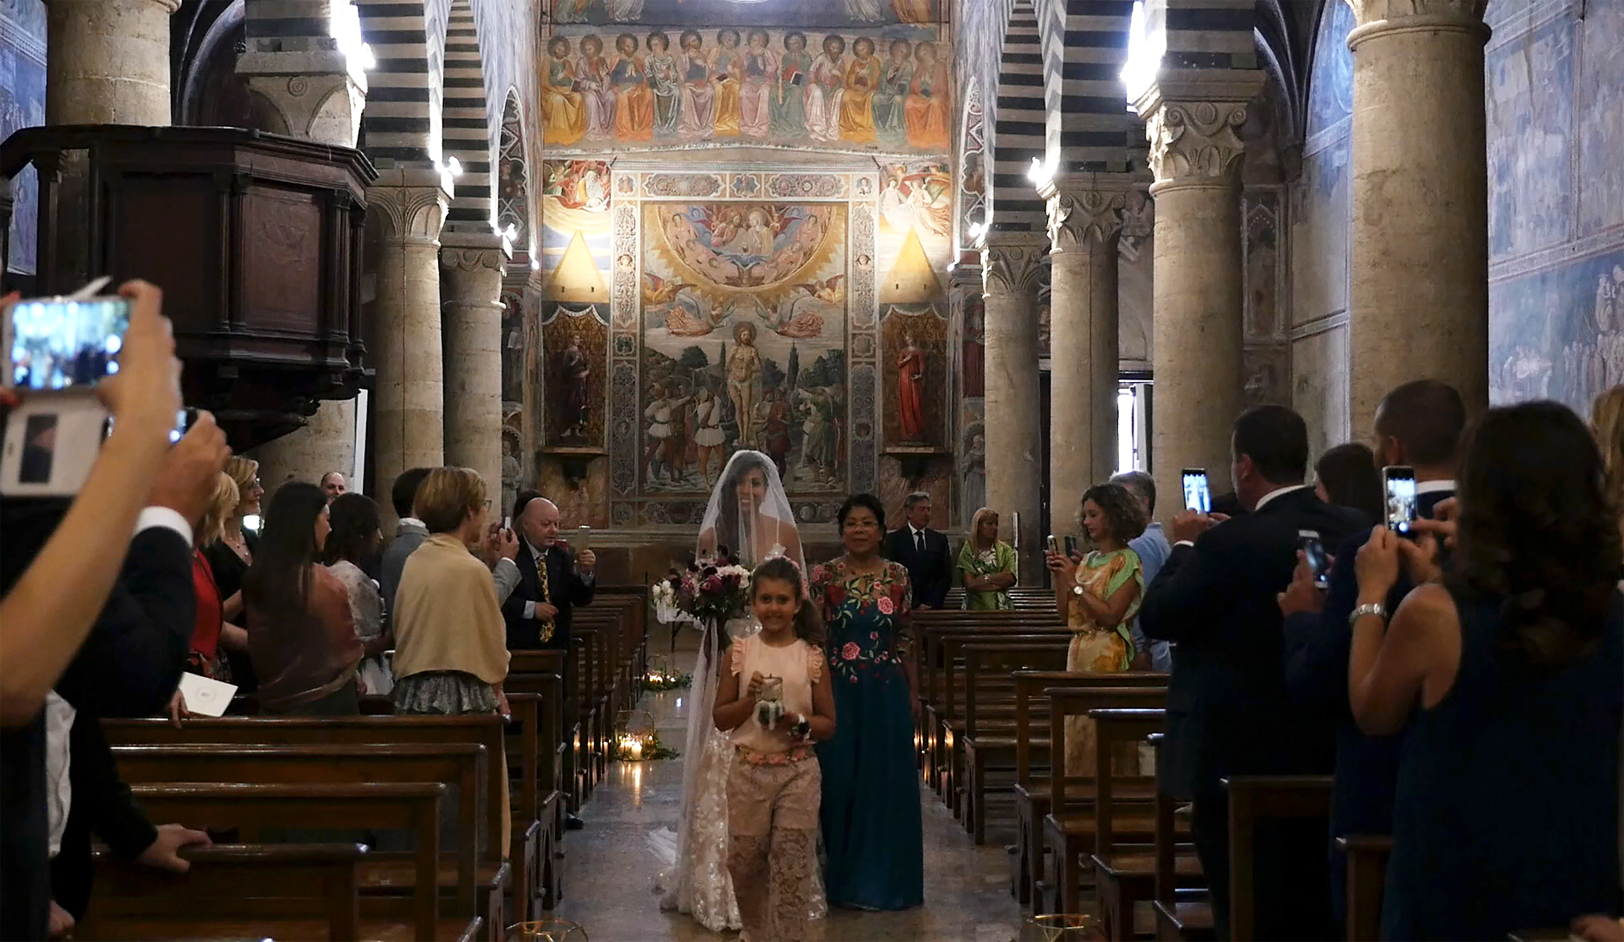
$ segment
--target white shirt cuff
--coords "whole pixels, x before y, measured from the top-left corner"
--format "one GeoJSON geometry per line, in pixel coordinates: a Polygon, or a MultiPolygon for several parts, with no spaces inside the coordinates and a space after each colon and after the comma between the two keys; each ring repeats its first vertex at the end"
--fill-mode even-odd
{"type": "Polygon", "coordinates": [[[579,574],[581,581],[588,586],[592,586],[595,581],[595,572],[579,574]]]}
{"type": "Polygon", "coordinates": [[[188,547],[192,546],[193,536],[193,529],[187,520],[178,512],[170,508],[157,506],[150,506],[143,509],[138,516],[135,531],[137,535],[146,530],[155,527],[163,527],[173,530],[184,539],[188,547]]]}
{"type": "Polygon", "coordinates": [[[1186,540],[1180,540],[1173,543],[1174,548],[1182,546],[1188,546],[1192,547],[1196,544],[1192,541],[1186,540]]]}
{"type": "Polygon", "coordinates": [[[536,602],[530,601],[524,603],[523,617],[526,619],[534,619],[535,617],[536,602]]]}

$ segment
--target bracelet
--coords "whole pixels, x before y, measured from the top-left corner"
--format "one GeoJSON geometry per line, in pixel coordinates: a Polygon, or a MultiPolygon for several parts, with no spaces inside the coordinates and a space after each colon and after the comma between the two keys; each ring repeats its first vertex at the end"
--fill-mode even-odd
{"type": "Polygon", "coordinates": [[[1379,602],[1361,605],[1357,607],[1350,613],[1348,621],[1350,627],[1354,626],[1359,619],[1368,616],[1378,616],[1385,622],[1388,614],[1384,604],[1379,602]]]}

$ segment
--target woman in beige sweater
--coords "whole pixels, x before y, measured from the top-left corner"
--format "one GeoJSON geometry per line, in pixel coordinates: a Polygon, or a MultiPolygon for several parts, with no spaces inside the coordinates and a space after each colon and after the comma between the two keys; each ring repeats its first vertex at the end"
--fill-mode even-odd
{"type": "Polygon", "coordinates": [[[390,695],[398,714],[510,713],[501,686],[508,668],[504,621],[488,567],[469,551],[486,536],[487,488],[479,473],[467,468],[439,468],[430,473],[416,493],[414,512],[431,534],[406,562],[397,592],[393,617],[396,643],[393,665],[396,683],[390,695]]]}

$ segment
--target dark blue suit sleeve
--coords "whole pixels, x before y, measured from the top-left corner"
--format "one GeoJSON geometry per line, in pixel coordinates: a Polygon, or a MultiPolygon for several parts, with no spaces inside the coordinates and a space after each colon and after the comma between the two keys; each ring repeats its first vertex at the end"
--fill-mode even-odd
{"type": "Polygon", "coordinates": [[[1286,619],[1284,625],[1285,682],[1289,696],[1303,705],[1347,705],[1347,678],[1351,641],[1348,619],[1356,605],[1358,592],[1354,558],[1368,537],[1367,531],[1347,540],[1337,552],[1322,612],[1317,616],[1306,613],[1298,613],[1286,619]]]}
{"type": "Polygon", "coordinates": [[[138,534],[131,543],[120,575],[87,641],[57,684],[56,691],[76,707],[102,717],[148,717],[165,709],[185,667],[195,621],[196,603],[193,589],[191,551],[182,536],[165,527],[152,527],[138,534]]]}
{"type": "Polygon", "coordinates": [[[1204,533],[1194,546],[1175,546],[1156,577],[1146,589],[1144,602],[1139,613],[1139,624],[1145,635],[1153,640],[1183,642],[1198,634],[1203,625],[1219,617],[1228,608],[1235,589],[1235,581],[1229,573],[1227,539],[1221,526],[1204,533]]]}

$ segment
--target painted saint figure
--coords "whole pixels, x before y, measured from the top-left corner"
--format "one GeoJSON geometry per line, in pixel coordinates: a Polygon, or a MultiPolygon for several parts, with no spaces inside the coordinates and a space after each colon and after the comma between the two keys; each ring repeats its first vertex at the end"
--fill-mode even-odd
{"type": "Polygon", "coordinates": [[[854,143],[873,143],[876,137],[872,102],[880,80],[880,63],[875,57],[876,46],[873,40],[867,37],[860,37],[853,42],[852,48],[855,57],[845,70],[843,95],[838,113],[839,138],[843,141],[854,143]]]}
{"type": "Polygon", "coordinates": [[[935,44],[921,41],[914,52],[917,62],[905,107],[908,144],[913,147],[929,150],[944,150],[948,147],[950,120],[948,111],[950,91],[947,64],[939,60],[935,44]]]}
{"type": "Polygon", "coordinates": [[[756,347],[757,329],[752,323],[741,323],[735,327],[734,336],[736,346],[728,362],[728,393],[734,407],[735,420],[739,430],[735,443],[736,448],[749,449],[756,447],[752,418],[756,401],[760,398],[761,380],[761,357],[756,347]]]}
{"type": "Polygon", "coordinates": [[[665,32],[657,30],[649,35],[645,43],[649,53],[646,62],[646,68],[654,99],[654,129],[660,136],[671,136],[677,133],[681,117],[682,77],[676,58],[670,54],[670,38],[665,32]]]}
{"type": "Polygon", "coordinates": [[[798,31],[791,31],[785,35],[783,42],[785,50],[779,61],[777,82],[771,94],[771,132],[774,137],[794,139],[806,135],[806,98],[811,58],[806,52],[806,35],[798,31]]]}
{"type": "Polygon", "coordinates": [[[708,489],[712,484],[709,471],[713,454],[719,476],[726,460],[725,442],[721,427],[723,412],[722,403],[707,386],[701,385],[695,395],[694,425],[695,429],[693,440],[697,448],[697,457],[703,481],[708,489]]]}
{"type": "Polygon", "coordinates": [[[927,423],[925,407],[925,387],[926,356],[924,351],[917,343],[912,333],[904,333],[902,349],[897,358],[900,427],[904,441],[916,442],[924,440],[927,430],[927,423]]]}
{"type": "Polygon", "coordinates": [[[542,91],[543,143],[565,146],[576,144],[586,132],[585,96],[576,88],[574,64],[570,60],[570,41],[564,36],[555,36],[548,43],[549,60],[542,91]]]}
{"type": "Polygon", "coordinates": [[[707,138],[714,132],[715,118],[715,89],[711,82],[709,59],[703,48],[703,38],[696,30],[685,30],[680,36],[681,53],[677,57],[677,62],[682,71],[682,99],[681,132],[685,138],[707,138]]]}
{"type": "Polygon", "coordinates": [[[741,130],[745,135],[758,138],[767,138],[771,125],[771,101],[777,70],[777,58],[768,48],[769,37],[766,31],[757,29],[750,32],[747,47],[743,57],[741,99],[741,130]]]}
{"type": "Polygon", "coordinates": [[[577,338],[571,337],[565,349],[560,355],[559,371],[560,399],[562,410],[559,426],[563,438],[587,438],[590,401],[591,362],[581,347],[577,338]]]}
{"type": "Polygon", "coordinates": [[[880,85],[873,98],[873,118],[878,134],[889,143],[901,143],[906,137],[904,103],[911,86],[914,70],[911,45],[906,39],[896,39],[889,46],[889,58],[881,72],[880,85]]]}
{"type": "Polygon", "coordinates": [[[716,137],[737,137],[741,128],[741,71],[744,59],[739,50],[741,35],[737,29],[724,29],[717,33],[718,47],[714,54],[711,67],[712,82],[715,88],[715,110],[714,133],[716,137]]]}
{"type": "Polygon", "coordinates": [[[607,60],[603,55],[603,41],[596,34],[588,34],[580,40],[580,55],[576,64],[576,83],[585,99],[587,122],[586,135],[589,140],[606,140],[614,136],[616,95],[610,86],[610,68],[607,60]]]}
{"type": "Polygon", "coordinates": [[[836,33],[825,37],[822,47],[823,52],[811,66],[811,85],[805,100],[805,122],[810,136],[817,141],[832,142],[839,139],[841,102],[843,90],[843,76],[845,39],[836,33]]]}
{"type": "Polygon", "coordinates": [[[645,62],[637,55],[639,46],[636,36],[623,32],[615,41],[618,57],[610,74],[610,83],[616,103],[615,133],[619,141],[644,142],[652,140],[654,121],[654,99],[645,62]]]}

